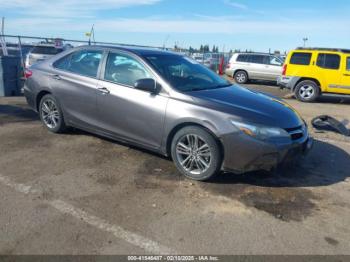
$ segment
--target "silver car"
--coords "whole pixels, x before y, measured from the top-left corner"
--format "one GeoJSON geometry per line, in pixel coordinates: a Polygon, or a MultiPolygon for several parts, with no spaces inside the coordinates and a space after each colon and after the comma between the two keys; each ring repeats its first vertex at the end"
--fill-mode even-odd
{"type": "Polygon", "coordinates": [[[25,65],[27,67],[33,65],[38,62],[43,61],[63,51],[64,51],[64,49],[60,47],[55,47],[54,45],[50,44],[41,44],[36,46],[31,50],[29,52],[26,56],[25,65]]]}
{"type": "Polygon", "coordinates": [[[193,59],[199,63],[203,64],[204,62],[204,54],[200,53],[196,53],[191,56],[192,58],[193,59]]]}
{"type": "Polygon", "coordinates": [[[282,71],[283,61],[277,56],[268,54],[252,53],[235,53],[230,60],[225,71],[226,75],[233,77],[237,83],[242,84],[246,83],[250,80],[261,80],[276,81],[277,83],[277,78],[281,75],[282,71]]]}
{"type": "Polygon", "coordinates": [[[174,53],[153,49],[145,49],[122,47],[86,46],[66,51],[48,60],[30,67],[26,72],[27,78],[24,90],[28,103],[39,115],[45,127],[52,132],[61,133],[71,126],[100,135],[148,149],[172,158],[179,171],[189,178],[197,180],[207,180],[222,171],[244,172],[256,170],[270,170],[282,162],[290,160],[307,152],[311,147],[312,143],[306,124],[296,111],[283,101],[233,85],[210,70],[190,58],[174,53]]]}
{"type": "Polygon", "coordinates": [[[216,53],[205,53],[203,59],[203,63],[206,67],[211,69],[212,70],[217,71],[219,67],[220,61],[220,54],[216,53]]]}

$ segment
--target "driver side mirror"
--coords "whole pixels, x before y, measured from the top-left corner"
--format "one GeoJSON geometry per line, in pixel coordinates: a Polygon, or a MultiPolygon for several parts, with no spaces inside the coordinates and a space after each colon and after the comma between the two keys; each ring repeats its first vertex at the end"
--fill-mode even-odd
{"type": "Polygon", "coordinates": [[[156,81],[154,79],[148,78],[144,78],[146,79],[140,79],[135,82],[134,87],[136,89],[142,90],[143,91],[147,91],[153,94],[157,93],[158,90],[156,81]]]}

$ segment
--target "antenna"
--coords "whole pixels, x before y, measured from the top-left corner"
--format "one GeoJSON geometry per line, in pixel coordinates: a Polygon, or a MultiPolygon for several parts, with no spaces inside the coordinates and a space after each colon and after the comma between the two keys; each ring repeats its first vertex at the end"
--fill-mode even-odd
{"type": "Polygon", "coordinates": [[[95,31],[94,26],[93,24],[91,31],[92,29],[92,37],[94,44],[96,44],[95,37],[95,31]]]}
{"type": "Polygon", "coordinates": [[[95,39],[94,28],[94,24],[93,24],[89,33],[85,33],[85,35],[89,37],[88,44],[91,45],[91,36],[94,42],[95,43],[96,43],[95,39]]]}

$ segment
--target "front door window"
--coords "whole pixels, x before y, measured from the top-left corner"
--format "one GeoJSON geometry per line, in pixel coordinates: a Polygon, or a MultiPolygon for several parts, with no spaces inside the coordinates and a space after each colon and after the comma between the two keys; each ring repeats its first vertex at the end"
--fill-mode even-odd
{"type": "Polygon", "coordinates": [[[104,79],[111,82],[122,85],[130,87],[134,87],[134,85],[139,79],[153,78],[144,65],[132,57],[127,55],[114,53],[109,53],[107,60],[106,67],[104,79]]]}

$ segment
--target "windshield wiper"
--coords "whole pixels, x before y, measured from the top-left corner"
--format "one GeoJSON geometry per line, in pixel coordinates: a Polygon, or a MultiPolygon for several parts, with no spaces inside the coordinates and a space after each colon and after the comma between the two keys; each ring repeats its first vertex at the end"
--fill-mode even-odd
{"type": "Polygon", "coordinates": [[[214,86],[206,87],[195,87],[188,90],[187,90],[188,92],[197,91],[209,90],[214,89],[222,88],[231,86],[233,84],[226,83],[228,84],[223,84],[214,86]]]}
{"type": "Polygon", "coordinates": [[[192,88],[188,90],[185,90],[189,92],[195,91],[199,91],[206,90],[209,88],[197,87],[196,88],[192,88]]]}
{"type": "Polygon", "coordinates": [[[215,86],[214,88],[222,88],[232,86],[232,84],[230,83],[225,83],[227,84],[223,84],[215,86]]]}
{"type": "Polygon", "coordinates": [[[233,85],[228,83],[226,84],[222,84],[206,88],[204,88],[208,90],[215,89],[223,88],[228,87],[233,85]]]}

